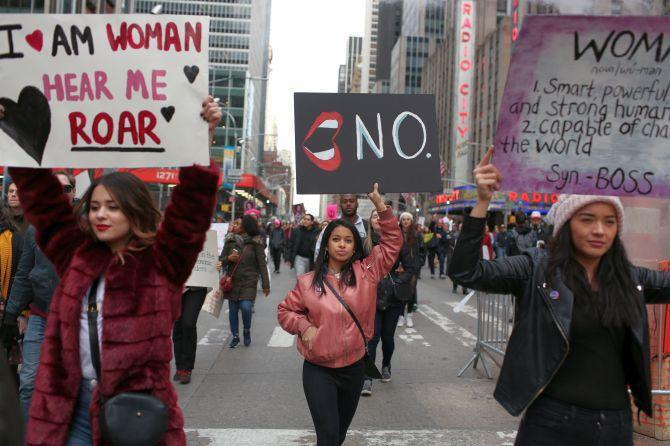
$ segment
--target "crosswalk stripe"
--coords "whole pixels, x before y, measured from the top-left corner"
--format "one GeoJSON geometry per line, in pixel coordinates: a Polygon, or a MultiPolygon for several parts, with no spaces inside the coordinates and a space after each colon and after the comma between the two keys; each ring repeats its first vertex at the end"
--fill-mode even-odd
{"type": "Polygon", "coordinates": [[[471,348],[477,340],[476,336],[469,331],[452,321],[448,318],[427,305],[421,303],[417,312],[437,325],[450,335],[457,339],[463,346],[471,348]]]}
{"type": "MultiPolygon", "coordinates": [[[[465,304],[467,305],[462,305],[459,312],[462,313],[467,314],[467,315],[477,319],[478,315],[477,314],[477,310],[475,307],[465,304]]],[[[457,302],[445,302],[448,306],[452,308],[452,310],[458,306],[460,304],[457,302]]]]}
{"type": "MultiPolygon", "coordinates": [[[[506,432],[500,432],[471,429],[435,429],[433,430],[350,430],[347,434],[347,443],[352,443],[369,446],[387,445],[402,446],[442,446],[452,444],[474,444],[505,445],[516,436],[516,431],[506,432]]],[[[294,446],[314,443],[315,435],[313,430],[279,429],[185,429],[187,436],[190,441],[198,440],[198,444],[204,444],[201,440],[209,440],[208,446],[294,446]]]]}
{"type": "Polygon", "coordinates": [[[272,335],[267,345],[269,347],[281,347],[285,348],[288,347],[292,347],[294,342],[295,336],[285,331],[281,327],[277,326],[274,330],[272,335]]]}

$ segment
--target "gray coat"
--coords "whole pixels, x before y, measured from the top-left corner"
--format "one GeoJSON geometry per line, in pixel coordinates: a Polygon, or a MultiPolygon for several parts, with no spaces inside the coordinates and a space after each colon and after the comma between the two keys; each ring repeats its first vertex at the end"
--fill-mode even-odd
{"type": "Polygon", "coordinates": [[[260,274],[262,285],[262,289],[269,289],[270,287],[266,258],[264,250],[264,241],[262,236],[250,237],[246,235],[243,236],[227,237],[220,258],[224,271],[232,272],[236,265],[228,261],[227,258],[232,252],[233,248],[237,248],[241,255],[239,264],[233,276],[233,289],[229,292],[224,294],[224,298],[235,301],[244,300],[255,300],[257,291],[258,278],[260,274]]]}

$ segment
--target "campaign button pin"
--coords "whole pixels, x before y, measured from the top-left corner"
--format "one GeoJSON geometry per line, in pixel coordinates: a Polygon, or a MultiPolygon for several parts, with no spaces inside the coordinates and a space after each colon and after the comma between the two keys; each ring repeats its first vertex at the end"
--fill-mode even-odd
{"type": "Polygon", "coordinates": [[[554,290],[553,290],[549,293],[549,297],[553,300],[555,300],[559,299],[560,295],[558,291],[554,290]]]}

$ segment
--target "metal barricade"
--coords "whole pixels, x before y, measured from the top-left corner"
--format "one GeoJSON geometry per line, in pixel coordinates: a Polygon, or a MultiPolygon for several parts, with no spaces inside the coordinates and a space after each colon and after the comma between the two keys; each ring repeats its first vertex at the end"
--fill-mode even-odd
{"type": "Polygon", "coordinates": [[[474,348],[474,355],[459,372],[457,376],[461,377],[470,366],[476,369],[480,360],[486,376],[493,379],[484,357],[486,355],[500,368],[514,323],[515,312],[513,295],[490,294],[474,291],[458,305],[464,305],[474,292],[477,300],[477,339],[474,348]]]}
{"type": "Polygon", "coordinates": [[[648,315],[650,327],[655,327],[650,330],[650,353],[652,364],[656,361],[656,372],[654,377],[652,374],[652,395],[670,395],[670,389],[663,389],[663,360],[670,357],[670,352],[665,352],[664,350],[666,324],[667,304],[660,305],[651,305],[647,306],[648,310],[648,315]]]}

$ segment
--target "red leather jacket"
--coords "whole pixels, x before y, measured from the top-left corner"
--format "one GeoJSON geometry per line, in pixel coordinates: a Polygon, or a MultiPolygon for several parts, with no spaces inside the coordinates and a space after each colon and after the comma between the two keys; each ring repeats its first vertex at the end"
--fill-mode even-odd
{"type": "MultiPolygon", "coordinates": [[[[361,335],[352,318],[328,288],[323,296],[311,287],[314,272],[311,272],[298,277],[297,284],[278,307],[278,320],[283,329],[292,334],[302,335],[309,326],[317,327],[317,333],[310,350],[299,339],[297,342],[298,351],[308,361],[325,367],[336,368],[348,366],[361,359],[365,352],[361,335]]],[[[340,290],[340,294],[359,319],[368,340],[373,336],[378,282],[391,270],[397,259],[403,242],[398,222],[390,208],[378,215],[381,228],[381,239],[366,258],[352,264],[357,285],[340,290]]],[[[338,281],[331,273],[325,278],[333,287],[337,287],[338,281]]]]}

